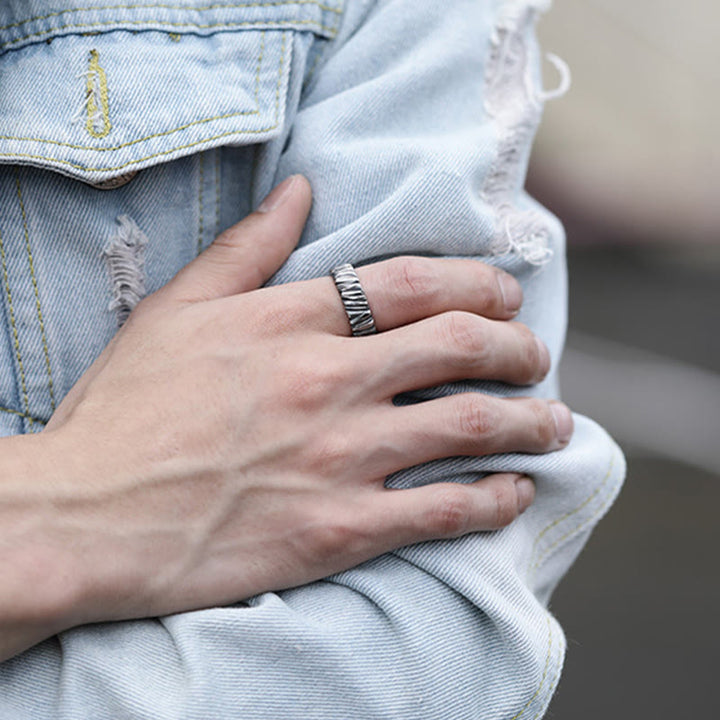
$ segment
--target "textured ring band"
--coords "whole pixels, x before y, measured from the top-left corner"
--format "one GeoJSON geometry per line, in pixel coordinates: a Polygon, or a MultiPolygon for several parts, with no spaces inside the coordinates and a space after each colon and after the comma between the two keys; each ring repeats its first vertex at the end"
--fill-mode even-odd
{"type": "Polygon", "coordinates": [[[344,264],[332,269],[331,274],[339,293],[350,324],[352,336],[365,336],[378,333],[367,297],[364,292],[354,267],[350,264],[344,264]]]}

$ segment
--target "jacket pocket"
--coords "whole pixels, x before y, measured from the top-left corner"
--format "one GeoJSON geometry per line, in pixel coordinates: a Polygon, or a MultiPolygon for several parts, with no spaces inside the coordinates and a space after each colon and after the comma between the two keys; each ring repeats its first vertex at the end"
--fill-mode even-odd
{"type": "Polygon", "coordinates": [[[341,19],[337,0],[328,2],[260,2],[231,6],[210,6],[210,10],[174,7],[175,12],[153,21],[147,13],[154,7],[161,13],[166,6],[143,6],[133,10],[114,8],[113,18],[100,19],[106,6],[89,15],[74,10],[0,26],[0,163],[24,164],[50,169],[95,185],[138,170],[220,145],[239,145],[264,142],[280,134],[283,125],[294,38],[298,32],[311,32],[330,39],[341,19]]]}

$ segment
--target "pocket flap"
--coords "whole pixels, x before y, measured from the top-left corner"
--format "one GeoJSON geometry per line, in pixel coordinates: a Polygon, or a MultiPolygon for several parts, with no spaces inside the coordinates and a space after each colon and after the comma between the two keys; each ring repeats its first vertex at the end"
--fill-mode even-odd
{"type": "Polygon", "coordinates": [[[108,31],[67,34],[68,14],[52,18],[55,30],[32,42],[7,39],[38,26],[17,22],[0,30],[0,163],[26,164],[51,169],[87,182],[96,183],[215,146],[264,142],[280,133],[283,124],[294,33],[306,29],[330,38],[333,33],[327,16],[339,23],[339,11],[315,2],[301,3],[255,3],[269,8],[273,15],[244,12],[228,30],[210,32],[208,18],[197,18],[190,28],[167,22],[165,29],[137,29],[128,18],[108,31]],[[286,18],[277,12],[285,7],[286,18]]]}

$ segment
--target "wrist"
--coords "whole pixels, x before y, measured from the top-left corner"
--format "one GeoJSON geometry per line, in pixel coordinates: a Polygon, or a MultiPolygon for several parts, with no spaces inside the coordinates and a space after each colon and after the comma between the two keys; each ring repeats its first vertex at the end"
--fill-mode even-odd
{"type": "Polygon", "coordinates": [[[4,529],[0,535],[0,562],[3,568],[3,579],[0,593],[0,657],[8,657],[54,634],[84,621],[83,604],[83,576],[75,570],[79,560],[72,553],[72,533],[59,531],[65,524],[62,520],[65,510],[63,501],[64,489],[70,486],[73,476],[69,462],[71,452],[63,452],[52,432],[0,439],[0,526],[4,529]]]}

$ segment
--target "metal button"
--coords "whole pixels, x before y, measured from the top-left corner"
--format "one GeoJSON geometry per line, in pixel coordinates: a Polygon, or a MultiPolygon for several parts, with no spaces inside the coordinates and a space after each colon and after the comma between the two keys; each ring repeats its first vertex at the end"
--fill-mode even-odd
{"type": "Polygon", "coordinates": [[[113,190],[124,186],[133,180],[138,175],[138,171],[133,171],[120,175],[119,175],[97,183],[87,183],[92,187],[99,190],[113,190]]]}

